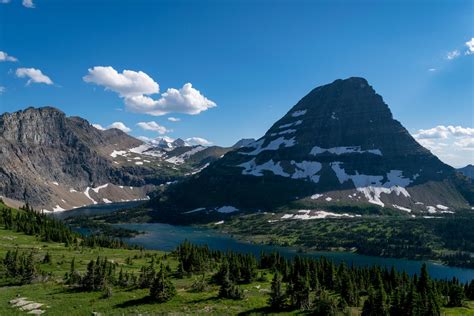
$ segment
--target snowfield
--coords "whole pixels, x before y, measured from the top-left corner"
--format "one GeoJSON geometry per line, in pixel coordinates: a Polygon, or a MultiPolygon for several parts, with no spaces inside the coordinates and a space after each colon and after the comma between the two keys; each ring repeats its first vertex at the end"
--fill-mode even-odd
{"type": "Polygon", "coordinates": [[[305,161],[299,162],[291,161],[290,164],[294,166],[295,170],[292,174],[285,172],[279,162],[274,162],[272,158],[268,161],[260,165],[256,165],[255,158],[247,162],[246,162],[236,166],[244,168],[242,175],[263,176],[263,171],[269,171],[276,175],[284,177],[290,177],[293,179],[306,179],[306,178],[315,183],[318,183],[320,177],[316,174],[321,170],[322,166],[320,162],[314,161],[305,161]]]}
{"type": "Polygon", "coordinates": [[[291,114],[292,117],[298,117],[306,114],[307,110],[305,108],[304,110],[300,110],[296,111],[291,114]]]}
{"type": "Polygon", "coordinates": [[[217,212],[222,213],[227,213],[225,214],[230,213],[237,212],[240,210],[232,206],[223,206],[221,207],[216,209],[217,212]]]}
{"type": "Polygon", "coordinates": [[[354,217],[360,217],[357,215],[353,215],[346,213],[341,214],[323,211],[300,210],[299,210],[296,214],[284,214],[281,218],[281,219],[302,220],[322,219],[330,217],[334,218],[343,217],[353,218],[354,217]]]}
{"type": "Polygon", "coordinates": [[[349,154],[353,153],[360,154],[367,153],[382,156],[382,152],[378,149],[362,150],[360,146],[344,146],[329,148],[322,148],[318,146],[314,146],[310,152],[311,155],[315,155],[315,156],[326,152],[331,153],[337,155],[349,154]]]}
{"type": "MultiPolygon", "coordinates": [[[[290,139],[286,139],[283,137],[279,137],[279,138],[272,140],[266,147],[262,147],[263,144],[265,139],[261,139],[261,140],[253,143],[252,146],[256,149],[250,152],[239,152],[240,154],[249,155],[257,155],[264,151],[271,150],[278,150],[283,144],[283,147],[290,147],[294,146],[296,142],[294,137],[290,139]]],[[[247,147],[251,147],[250,145],[247,147]]]]}

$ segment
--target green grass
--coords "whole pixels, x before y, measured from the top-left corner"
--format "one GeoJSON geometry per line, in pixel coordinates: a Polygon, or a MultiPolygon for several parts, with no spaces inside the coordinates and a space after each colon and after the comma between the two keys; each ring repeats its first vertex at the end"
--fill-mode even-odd
{"type": "MultiPolygon", "coordinates": [[[[104,299],[101,292],[80,292],[63,284],[63,275],[69,271],[71,260],[75,258],[76,269],[82,273],[86,270],[87,263],[91,260],[95,260],[99,255],[119,264],[117,272],[121,269],[138,274],[140,267],[149,263],[151,254],[163,258],[167,253],[158,251],[97,248],[93,249],[89,248],[78,249],[65,247],[63,243],[46,242],[40,241],[35,237],[4,229],[0,225],[0,258],[4,258],[6,251],[18,248],[24,251],[34,250],[36,260],[41,261],[47,252],[52,256],[52,264],[40,264],[40,270],[50,273],[49,279],[45,282],[19,286],[12,286],[5,283],[0,283],[0,315],[26,315],[12,306],[7,302],[18,297],[25,297],[29,300],[47,305],[45,315],[89,315],[93,312],[98,312],[103,315],[158,314],[193,314],[212,315],[260,314],[266,310],[270,281],[256,282],[246,285],[242,285],[246,299],[239,301],[218,298],[218,289],[217,285],[211,285],[207,291],[200,293],[193,293],[190,289],[194,280],[200,276],[188,277],[181,279],[172,278],[178,293],[171,301],[164,303],[149,303],[146,299],[148,295],[148,289],[125,289],[114,287],[110,298],[104,299]],[[127,258],[133,258],[131,263],[127,264],[127,258]]],[[[467,302],[464,308],[443,309],[444,315],[474,315],[474,302],[467,302]]],[[[164,263],[169,265],[174,271],[177,266],[177,262],[172,256],[165,256],[164,263]]],[[[352,315],[360,315],[360,308],[351,308],[352,315]]],[[[280,315],[293,314],[298,314],[298,311],[284,311],[280,315]]],[[[271,274],[267,272],[267,279],[271,280],[271,274]]],[[[211,277],[210,272],[207,277],[211,277]]]]}
{"type": "MultiPolygon", "coordinates": [[[[70,248],[66,248],[63,244],[39,241],[34,237],[6,230],[0,227],[0,256],[4,257],[6,251],[18,248],[22,250],[34,250],[36,259],[41,260],[48,251],[52,258],[52,264],[40,264],[41,270],[52,273],[50,280],[44,283],[19,286],[3,286],[0,290],[0,315],[11,315],[22,314],[17,310],[11,307],[8,302],[18,296],[49,306],[47,315],[83,315],[95,311],[105,314],[155,313],[162,312],[195,313],[236,314],[246,311],[265,307],[267,298],[266,292],[270,287],[270,282],[254,282],[249,285],[242,286],[246,294],[246,299],[238,301],[218,299],[218,286],[211,286],[209,291],[201,293],[193,293],[189,290],[195,278],[173,279],[178,292],[177,296],[169,302],[161,304],[150,304],[143,301],[148,294],[148,290],[135,289],[133,290],[114,288],[112,297],[108,299],[101,299],[102,292],[78,292],[62,284],[62,278],[69,269],[72,258],[75,258],[76,269],[81,272],[85,271],[87,263],[99,255],[115,262],[125,271],[133,271],[137,274],[140,267],[147,264],[151,260],[144,255],[149,254],[156,254],[162,257],[165,253],[157,251],[148,251],[100,248],[77,250],[70,248]],[[127,256],[135,258],[130,266],[125,263],[127,256]]],[[[163,261],[170,265],[173,270],[177,267],[177,261],[173,259],[163,261]]]]}

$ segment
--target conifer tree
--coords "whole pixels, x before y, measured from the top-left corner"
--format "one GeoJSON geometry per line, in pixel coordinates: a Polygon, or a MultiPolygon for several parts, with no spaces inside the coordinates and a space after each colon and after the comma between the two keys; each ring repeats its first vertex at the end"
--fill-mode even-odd
{"type": "Polygon", "coordinates": [[[160,303],[168,301],[173,298],[176,294],[176,290],[174,285],[169,279],[166,272],[163,267],[163,264],[160,265],[160,270],[155,277],[150,288],[150,296],[152,300],[160,303]]]}
{"type": "Polygon", "coordinates": [[[277,272],[276,272],[272,280],[270,297],[268,302],[269,304],[271,309],[278,311],[284,308],[285,303],[286,301],[286,297],[282,289],[282,280],[281,275],[277,272]]]}

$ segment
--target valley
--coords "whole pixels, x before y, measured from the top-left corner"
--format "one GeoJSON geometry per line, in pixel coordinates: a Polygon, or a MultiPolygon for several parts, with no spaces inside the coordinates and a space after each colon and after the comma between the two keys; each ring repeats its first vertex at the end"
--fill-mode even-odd
{"type": "MultiPolygon", "coordinates": [[[[243,259],[255,260],[250,279],[246,280],[242,275],[235,285],[241,291],[238,297],[230,298],[222,297],[222,285],[214,279],[222,269],[223,253],[209,251],[207,247],[194,249],[194,255],[187,254],[193,246],[183,243],[180,251],[167,252],[145,249],[129,249],[125,246],[107,244],[82,244],[79,240],[65,243],[45,239],[47,227],[53,228],[48,223],[36,236],[22,231],[28,227],[18,219],[10,221],[5,212],[6,207],[0,203],[1,220],[0,231],[0,258],[10,258],[8,253],[30,254],[34,268],[30,279],[14,277],[8,265],[9,259],[3,259],[0,271],[0,314],[23,315],[34,306],[36,312],[48,315],[83,315],[91,312],[109,314],[164,313],[232,314],[275,313],[286,315],[299,314],[309,309],[324,307],[317,305],[323,298],[333,311],[342,315],[344,310],[354,315],[360,315],[365,301],[369,299],[366,292],[362,291],[357,293],[359,303],[342,306],[338,303],[345,294],[336,286],[329,286],[335,282],[345,282],[342,276],[350,271],[342,265],[332,266],[332,261],[314,261],[321,273],[327,269],[334,271],[333,281],[325,281],[322,274],[319,278],[321,283],[316,287],[313,280],[308,295],[309,302],[313,307],[306,306],[304,296],[299,299],[281,301],[278,309],[274,310],[268,302],[274,291],[273,284],[275,269],[269,266],[273,260],[271,256],[252,259],[243,254],[238,261],[228,261],[233,266],[243,259]],[[177,292],[165,301],[155,301],[149,297],[150,290],[144,285],[140,285],[146,275],[155,269],[160,270],[160,266],[166,268],[169,280],[177,292]],[[84,281],[72,281],[72,275],[76,279],[85,277],[90,269],[91,262],[101,262],[98,258],[106,259],[113,272],[106,278],[106,283],[98,283],[95,290],[84,288],[84,281]],[[300,307],[296,307],[297,302],[304,304],[300,307]]],[[[473,301],[463,300],[460,307],[440,307],[442,315],[468,315],[474,311],[473,301]]],[[[380,270],[368,270],[361,268],[360,273],[381,273],[380,270]]],[[[55,228],[49,232],[53,239],[64,238],[54,234],[55,228]]],[[[470,279],[457,274],[451,274],[459,277],[466,282],[470,279]]],[[[441,305],[448,304],[446,296],[440,301],[441,305]]],[[[411,269],[414,273],[421,268],[419,264],[411,269]]],[[[13,210],[14,214],[24,214],[24,210],[13,210]]],[[[428,266],[428,271],[435,270],[436,266],[428,266]]],[[[289,284],[284,281],[282,285],[288,290],[289,284]]],[[[381,269],[382,273],[395,273],[381,269]]],[[[433,280],[429,280],[430,284],[438,284],[433,280]]],[[[175,250],[176,241],[170,250],[175,250]]],[[[305,264],[293,260],[294,264],[305,264]]],[[[437,275],[442,279],[448,275],[437,275]]],[[[240,266],[242,273],[246,266],[240,266]]],[[[59,230],[61,226],[55,225],[59,230]]]]}

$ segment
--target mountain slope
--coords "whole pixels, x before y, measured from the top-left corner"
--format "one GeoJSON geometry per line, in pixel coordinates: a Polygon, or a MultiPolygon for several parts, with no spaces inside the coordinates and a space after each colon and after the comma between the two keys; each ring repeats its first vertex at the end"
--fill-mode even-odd
{"type": "Polygon", "coordinates": [[[178,140],[166,145],[166,149],[158,148],[153,152],[153,146],[132,137],[117,129],[99,130],[95,128],[84,119],[77,117],[67,117],[63,112],[51,107],[32,108],[12,113],[5,113],[0,116],[0,195],[20,201],[27,202],[39,209],[60,211],[90,204],[115,202],[139,199],[144,199],[154,186],[182,178],[187,173],[197,172],[209,162],[214,160],[227,151],[226,149],[214,150],[206,147],[192,146],[178,140]],[[201,160],[192,155],[199,151],[201,160]],[[193,158],[192,162],[187,163],[188,158],[193,158]]]}
{"type": "MultiPolygon", "coordinates": [[[[470,207],[457,187],[466,183],[452,180],[455,175],[454,169],[442,162],[414,140],[408,132],[398,121],[394,120],[388,107],[364,78],[349,78],[316,88],[303,98],[283,117],[278,121],[258,140],[229,153],[192,178],[171,187],[148,204],[159,212],[157,216],[179,219],[182,213],[198,208],[223,212],[236,209],[251,210],[273,210],[300,201],[299,205],[314,209],[332,204],[367,205],[394,208],[401,212],[445,213],[457,209],[470,207]],[[223,211],[221,206],[233,206],[223,211]]],[[[186,217],[199,216],[194,213],[186,213],[186,217]]]]}

